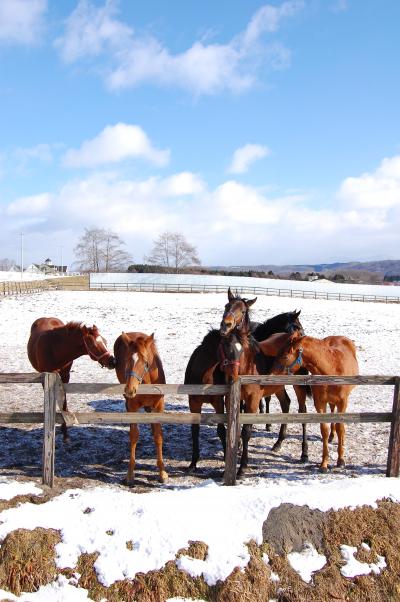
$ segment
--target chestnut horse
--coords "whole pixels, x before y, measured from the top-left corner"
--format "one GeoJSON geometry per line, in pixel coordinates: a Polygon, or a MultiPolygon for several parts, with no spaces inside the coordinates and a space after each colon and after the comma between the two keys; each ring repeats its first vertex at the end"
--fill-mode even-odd
{"type": "MultiPolygon", "coordinates": [[[[242,375],[264,375],[270,373],[269,357],[282,347],[290,335],[286,333],[272,334],[274,344],[270,345],[266,342],[258,343],[251,334],[245,336],[232,332],[230,336],[222,338],[219,351],[221,358],[221,366],[225,374],[226,382],[234,382],[242,375]]],[[[244,412],[254,414],[258,412],[260,400],[263,396],[275,394],[278,398],[285,390],[283,385],[266,385],[249,384],[241,386],[241,398],[244,402],[244,412]]],[[[244,473],[248,465],[248,444],[251,437],[252,424],[244,424],[241,433],[243,446],[239,470],[237,475],[239,479],[244,473]]],[[[294,386],[299,405],[299,412],[306,413],[306,386],[294,386]]],[[[304,462],[308,461],[308,445],[305,424],[303,427],[302,454],[300,459],[304,462]]]]}
{"type": "MultiPolygon", "coordinates": [[[[295,373],[303,366],[314,375],[323,375],[354,376],[359,374],[355,345],[353,341],[343,336],[330,336],[323,339],[319,339],[294,333],[277,356],[272,369],[272,374],[295,373]]],[[[331,411],[346,412],[349,395],[355,385],[316,385],[312,387],[315,408],[318,413],[325,413],[328,403],[331,411]]],[[[321,472],[327,472],[329,458],[328,443],[329,425],[321,423],[320,427],[323,443],[322,461],[320,467],[321,472]]],[[[337,467],[344,467],[345,424],[336,422],[335,426],[338,439],[338,454],[337,467]]]]}
{"type": "MultiPolygon", "coordinates": [[[[148,412],[164,412],[164,395],[156,395],[136,394],[140,384],[166,384],[165,376],[161,360],[154,341],[154,333],[149,336],[140,332],[123,333],[116,340],[114,346],[114,352],[116,360],[116,374],[120,383],[125,384],[124,395],[126,402],[126,408],[128,412],[135,412],[143,407],[148,412]]],[[[151,424],[152,431],[157,453],[157,464],[159,472],[159,480],[163,483],[167,481],[168,475],[164,468],[162,448],[163,440],[161,424],[151,424]]],[[[136,447],[139,437],[139,428],[137,424],[130,424],[130,457],[126,481],[128,485],[133,484],[134,476],[136,447]]]]}
{"type": "MultiPolygon", "coordinates": [[[[40,372],[58,372],[63,383],[68,383],[70,379],[70,372],[74,360],[83,355],[87,354],[93,360],[99,362],[101,366],[111,369],[115,368],[115,359],[107,348],[106,340],[100,335],[98,328],[94,325],[90,327],[78,322],[69,322],[65,325],[59,318],[49,317],[43,317],[36,320],[31,327],[31,331],[27,346],[28,358],[34,369],[40,372]]],[[[62,429],[64,441],[67,437],[67,429],[64,423],[62,429]]],[[[62,410],[67,411],[67,401],[65,397],[62,410]]]]}

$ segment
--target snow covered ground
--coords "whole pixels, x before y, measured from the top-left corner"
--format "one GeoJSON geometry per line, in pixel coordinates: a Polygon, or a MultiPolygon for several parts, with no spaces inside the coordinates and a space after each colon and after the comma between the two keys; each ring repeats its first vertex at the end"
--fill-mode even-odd
{"type": "Polygon", "coordinates": [[[400,297],[400,286],[356,284],[342,284],[323,279],[311,282],[279,279],[215,275],[165,274],[141,273],[90,273],[90,283],[92,288],[109,283],[113,284],[138,283],[147,284],[174,285],[179,284],[206,285],[237,288],[258,288],[281,289],[297,291],[309,291],[323,293],[340,293],[345,294],[400,297]]]}
{"type": "MultiPolygon", "coordinates": [[[[231,490],[220,486],[223,468],[222,455],[215,427],[201,427],[201,458],[199,474],[188,477],[184,471],[191,454],[189,426],[164,426],[164,458],[171,479],[164,485],[158,485],[154,450],[149,428],[142,427],[137,453],[137,487],[131,491],[121,487],[120,482],[126,472],[128,453],[128,427],[76,427],[70,429],[71,442],[66,446],[58,434],[56,444],[56,475],[68,483],[82,479],[81,484],[95,488],[69,490],[44,505],[27,504],[1,513],[0,538],[16,527],[51,526],[62,529],[62,542],[57,548],[59,565],[73,565],[78,552],[98,550],[100,554],[96,567],[102,581],[107,584],[137,571],[160,567],[191,540],[201,539],[210,546],[205,562],[181,558],[182,567],[194,574],[203,574],[210,583],[229,574],[234,566],[245,566],[248,559],[245,543],[252,538],[260,540],[262,524],[271,508],[283,502],[304,503],[322,509],[371,503],[384,496],[400,501],[400,481],[383,477],[386,463],[389,426],[373,425],[350,425],[347,429],[346,451],[347,467],[343,472],[333,468],[328,475],[320,475],[316,468],[322,453],[318,426],[310,427],[310,465],[299,464],[301,426],[290,425],[288,438],[278,456],[269,451],[277,435],[257,426],[251,440],[249,474],[244,483],[231,490]],[[210,507],[218,507],[219,531],[210,519],[210,507]],[[126,540],[133,540],[132,550],[127,549],[126,540]],[[159,514],[165,519],[154,522],[159,514]]],[[[224,294],[174,294],[50,291],[30,296],[8,297],[0,301],[0,359],[2,372],[32,372],[26,353],[26,346],[31,322],[44,315],[96,324],[111,346],[122,330],[150,333],[154,331],[169,383],[181,383],[189,355],[210,328],[218,326],[226,299],[224,294]]],[[[307,334],[319,337],[341,333],[356,340],[361,374],[397,374],[399,369],[400,339],[399,307],[395,305],[326,301],[260,297],[254,307],[252,318],[261,321],[283,311],[302,309],[301,319],[307,334]]],[[[0,473],[10,481],[40,481],[41,427],[1,427],[0,473]]],[[[0,389],[1,410],[41,410],[43,396],[41,387],[34,385],[2,385],[0,389]]],[[[391,411],[393,387],[357,387],[350,397],[349,411],[391,411]]],[[[86,356],[75,361],[72,382],[116,382],[115,373],[101,369],[86,356]]],[[[122,399],[80,395],[70,397],[69,404],[72,410],[123,411],[122,399]]],[[[167,398],[167,410],[188,411],[187,398],[171,396],[167,398]]],[[[336,460],[336,444],[330,446],[332,465],[336,460]]],[[[7,500],[7,486],[4,482],[0,494],[7,500]]],[[[68,584],[56,583],[53,588],[72,587],[68,584]]],[[[291,388],[292,411],[297,411],[291,388]]],[[[279,410],[275,401],[272,410],[279,410]]]]}

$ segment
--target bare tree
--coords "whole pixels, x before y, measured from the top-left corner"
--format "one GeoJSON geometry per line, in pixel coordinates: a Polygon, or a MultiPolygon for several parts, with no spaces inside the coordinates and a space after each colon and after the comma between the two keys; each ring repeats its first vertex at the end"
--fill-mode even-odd
{"type": "Polygon", "coordinates": [[[128,265],[133,261],[131,255],[123,249],[124,241],[115,233],[109,230],[97,228],[86,228],[74,250],[77,260],[75,264],[80,271],[105,272],[126,271],[128,265]]]}
{"type": "Polygon", "coordinates": [[[173,269],[177,274],[183,268],[196,265],[202,265],[198,257],[196,248],[188,243],[182,234],[177,232],[164,232],[154,241],[152,250],[149,255],[144,257],[144,261],[151,264],[173,269]]]}
{"type": "Polygon", "coordinates": [[[0,260],[0,271],[9,271],[14,267],[16,266],[16,262],[12,259],[5,258],[1,259],[0,260]]]}

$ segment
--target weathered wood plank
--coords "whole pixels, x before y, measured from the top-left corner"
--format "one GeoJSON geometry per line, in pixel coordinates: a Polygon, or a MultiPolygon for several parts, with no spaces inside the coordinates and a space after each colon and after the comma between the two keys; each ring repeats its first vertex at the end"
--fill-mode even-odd
{"type": "Polygon", "coordinates": [[[280,375],[246,376],[240,376],[242,384],[258,384],[262,385],[279,384],[287,385],[291,384],[302,385],[313,385],[330,384],[339,385],[344,384],[367,385],[394,385],[396,376],[376,375],[342,376],[314,375],[280,375]]]}
{"type": "MultiPolygon", "coordinates": [[[[172,412],[147,414],[141,413],[109,412],[65,412],[68,426],[80,424],[119,424],[140,423],[147,424],[156,422],[174,424],[210,424],[227,423],[228,419],[226,414],[205,413],[201,414],[181,413],[172,412]]],[[[276,424],[328,423],[332,422],[353,423],[392,423],[392,412],[384,413],[355,413],[333,414],[329,413],[323,414],[284,414],[280,413],[262,414],[239,414],[239,424],[263,424],[267,423],[276,424]]],[[[0,412],[0,424],[44,424],[44,412],[0,412]]],[[[64,420],[62,413],[57,412],[55,418],[56,424],[63,424],[64,420]]]]}
{"type": "Polygon", "coordinates": [[[239,414],[240,410],[240,403],[241,385],[240,380],[238,380],[231,384],[228,407],[228,424],[226,438],[226,456],[225,461],[224,484],[228,486],[233,486],[236,482],[237,460],[238,447],[240,432],[239,414]]]}
{"type": "Polygon", "coordinates": [[[390,434],[388,456],[386,476],[391,477],[398,477],[400,468],[400,378],[397,376],[394,391],[392,414],[392,420],[390,434]]]}
{"type": "Polygon", "coordinates": [[[43,484],[53,488],[54,478],[55,450],[55,421],[57,401],[57,375],[53,373],[46,373],[44,380],[44,416],[43,439],[43,472],[42,476],[43,484]]]}
{"type": "Polygon", "coordinates": [[[392,422],[392,412],[381,413],[377,412],[365,412],[363,413],[313,413],[285,414],[281,413],[261,414],[241,414],[238,421],[242,424],[296,424],[343,423],[353,424],[356,423],[388,423],[392,422]]]}
{"type": "Polygon", "coordinates": [[[33,383],[44,383],[44,373],[39,373],[33,372],[35,373],[0,373],[0,384],[11,384],[28,383],[26,384],[33,383]]]}
{"type": "MultiPolygon", "coordinates": [[[[138,394],[178,394],[187,395],[191,394],[202,395],[223,395],[227,393],[229,389],[224,385],[193,385],[171,384],[159,384],[155,385],[139,385],[138,394]]],[[[74,394],[78,393],[93,394],[100,393],[114,395],[122,395],[124,390],[124,385],[119,384],[101,383],[69,383],[64,385],[65,393],[74,394]]]]}

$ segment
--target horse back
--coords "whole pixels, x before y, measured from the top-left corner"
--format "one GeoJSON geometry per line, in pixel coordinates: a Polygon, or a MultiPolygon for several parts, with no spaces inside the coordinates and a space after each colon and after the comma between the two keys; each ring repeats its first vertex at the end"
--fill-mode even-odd
{"type": "Polygon", "coordinates": [[[347,375],[358,375],[359,371],[355,345],[353,341],[347,337],[343,336],[330,336],[322,340],[326,343],[334,356],[338,374],[347,375]]]}
{"type": "Polygon", "coordinates": [[[42,317],[34,321],[32,325],[29,339],[27,345],[28,358],[33,367],[38,371],[44,371],[48,370],[48,360],[49,346],[46,342],[47,337],[47,333],[65,325],[62,321],[54,317],[42,317]]]}

